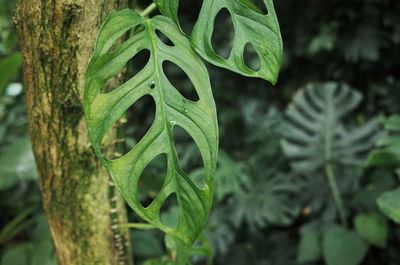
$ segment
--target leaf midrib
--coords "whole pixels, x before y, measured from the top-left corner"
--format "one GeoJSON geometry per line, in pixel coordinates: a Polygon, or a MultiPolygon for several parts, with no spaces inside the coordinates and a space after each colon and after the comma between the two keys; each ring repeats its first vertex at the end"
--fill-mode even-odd
{"type": "Polygon", "coordinates": [[[157,59],[157,46],[155,42],[155,38],[154,38],[152,33],[154,30],[152,26],[151,22],[148,18],[145,22],[147,26],[147,31],[149,36],[151,40],[152,50],[153,56],[154,70],[157,82],[156,84],[156,88],[160,96],[162,117],[164,124],[164,129],[166,130],[168,138],[168,142],[170,149],[170,155],[171,155],[174,162],[175,169],[174,167],[175,174],[178,161],[177,163],[178,160],[176,152],[174,152],[175,148],[172,139],[172,130],[169,129],[169,123],[170,123],[167,118],[165,107],[167,104],[164,100],[164,95],[163,91],[161,87],[161,77],[159,69],[159,67],[157,59]]]}

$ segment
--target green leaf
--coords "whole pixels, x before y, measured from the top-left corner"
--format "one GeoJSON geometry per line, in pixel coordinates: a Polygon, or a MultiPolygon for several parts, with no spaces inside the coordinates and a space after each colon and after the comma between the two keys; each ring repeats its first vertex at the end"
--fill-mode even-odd
{"type": "Polygon", "coordinates": [[[157,7],[162,13],[164,15],[170,18],[179,26],[178,12],[179,6],[179,0],[154,0],[154,2],[157,6],[157,7]]]}
{"type": "Polygon", "coordinates": [[[48,223],[45,214],[40,215],[36,216],[38,223],[32,235],[33,243],[35,244],[33,249],[31,253],[31,265],[56,265],[57,261],[55,252],[51,237],[48,223]]]}
{"type": "Polygon", "coordinates": [[[372,148],[380,123],[378,118],[373,119],[362,126],[351,130],[347,130],[342,122],[342,118],[347,115],[358,106],[362,99],[361,94],[345,85],[329,82],[330,83],[310,84],[306,86],[305,91],[301,90],[294,98],[293,102],[286,111],[286,119],[283,123],[282,128],[282,133],[285,138],[282,142],[282,147],[285,155],[293,160],[291,163],[292,168],[298,171],[313,171],[321,167],[328,161],[334,164],[358,166],[362,166],[365,160],[364,153],[372,148]]]}
{"type": "Polygon", "coordinates": [[[38,242],[51,240],[51,236],[49,226],[45,215],[43,214],[37,216],[38,223],[34,231],[33,232],[32,237],[34,242],[38,242]]]}
{"type": "Polygon", "coordinates": [[[371,152],[366,163],[367,166],[387,166],[400,167],[400,137],[399,133],[400,129],[400,116],[396,115],[393,115],[384,122],[385,129],[389,134],[381,139],[376,143],[377,149],[371,152]]]}
{"type": "Polygon", "coordinates": [[[392,191],[388,191],[384,193],[377,199],[377,203],[379,208],[382,212],[385,215],[392,220],[398,224],[400,224],[400,188],[399,188],[392,191]]]}
{"type": "Polygon", "coordinates": [[[385,129],[391,131],[396,131],[400,132],[400,115],[393,115],[385,121],[385,129]]]}
{"type": "Polygon", "coordinates": [[[244,5],[257,12],[261,14],[263,13],[261,9],[260,11],[260,7],[259,9],[251,0],[239,0],[239,2],[240,2],[244,5]]]}
{"type": "Polygon", "coordinates": [[[87,72],[84,106],[89,135],[96,154],[109,172],[121,193],[127,202],[142,218],[168,234],[190,245],[196,240],[206,223],[211,209],[214,178],[216,167],[218,143],[218,130],[215,105],[206,68],[200,57],[193,51],[188,40],[179,30],[175,23],[166,17],[158,16],[151,19],[144,19],[132,10],[123,10],[110,15],[99,32],[94,53],[87,72]],[[100,149],[101,141],[110,127],[121,117],[130,106],[145,95],[150,95],[154,100],[156,107],[155,120],[148,132],[126,155],[114,160],[110,160],[103,156],[100,149]],[[206,186],[202,190],[197,187],[181,168],[172,136],[174,125],[178,125],[188,132],[198,146],[203,159],[206,186]],[[166,154],[168,167],[164,184],[152,203],[145,209],[138,200],[138,182],[143,169],[156,157],[161,154],[166,154]],[[150,58],[143,70],[119,87],[108,93],[102,93],[101,89],[109,79],[118,74],[127,62],[143,49],[150,50],[150,58]],[[169,61],[179,66],[187,75],[195,87],[199,100],[195,102],[186,99],[171,85],[163,71],[162,65],[163,61],[169,61]],[[179,223],[176,229],[164,225],[160,219],[160,210],[167,196],[176,193],[179,211],[179,223]],[[128,40],[111,52],[109,51],[115,41],[128,31],[139,26],[145,28],[131,36],[128,40]],[[174,46],[167,46],[157,37],[156,30],[160,31],[171,40],[174,46]]]}
{"type": "Polygon", "coordinates": [[[29,139],[21,138],[16,140],[12,145],[8,147],[4,154],[0,155],[0,190],[4,190],[9,188],[16,184],[19,180],[37,180],[37,176],[35,163],[29,139]]]}
{"type": "Polygon", "coordinates": [[[390,170],[378,170],[373,172],[369,178],[364,180],[365,184],[363,188],[358,191],[353,198],[353,206],[357,212],[375,212],[379,209],[376,202],[379,196],[383,194],[383,193],[392,189],[398,185],[396,180],[393,176],[393,172],[390,170]]]}
{"type": "Polygon", "coordinates": [[[191,41],[194,48],[203,58],[215,65],[226,68],[242,75],[254,77],[259,77],[269,81],[274,85],[277,80],[282,58],[282,39],[280,33],[279,25],[272,0],[263,0],[268,10],[268,15],[261,14],[250,7],[237,0],[223,0],[219,1],[209,0],[204,0],[203,5],[191,36],[191,41]],[[213,48],[211,42],[214,29],[214,21],[219,12],[225,8],[230,12],[232,18],[235,34],[233,46],[229,59],[225,59],[216,53],[213,48]],[[247,44],[252,45],[260,60],[260,69],[256,71],[248,67],[244,61],[244,51],[247,44]]]}
{"type": "Polygon", "coordinates": [[[297,262],[300,263],[310,262],[319,260],[321,256],[320,237],[320,233],[316,231],[307,231],[301,235],[301,238],[298,251],[297,258],[297,262]]]}
{"type": "Polygon", "coordinates": [[[385,218],[380,215],[376,213],[370,214],[358,214],[354,219],[354,226],[357,233],[362,237],[369,243],[373,245],[381,248],[385,248],[387,239],[388,231],[388,226],[385,218]]]}
{"type": "MultiPolygon", "coordinates": [[[[262,14],[259,9],[249,0],[203,0],[203,5],[191,36],[191,41],[194,48],[203,58],[211,63],[216,65],[246,76],[262,78],[275,84],[277,80],[282,58],[282,52],[283,48],[279,25],[272,0],[263,0],[268,10],[268,15],[262,14]],[[225,8],[230,12],[232,18],[235,34],[233,48],[229,58],[225,59],[215,52],[211,42],[214,29],[214,25],[215,19],[219,12],[225,8]],[[244,51],[247,44],[251,44],[255,50],[260,60],[260,70],[255,70],[251,69],[244,63],[244,51]]],[[[178,12],[179,0],[155,0],[155,2],[163,14],[171,18],[179,25],[178,12]]]]}
{"type": "Polygon", "coordinates": [[[30,265],[30,252],[33,248],[33,244],[31,243],[22,243],[17,245],[16,245],[6,250],[2,256],[1,261],[1,265],[30,265]]]}
{"type": "Polygon", "coordinates": [[[0,95],[2,95],[8,84],[9,83],[17,76],[20,70],[22,59],[21,53],[16,53],[14,54],[9,56],[1,60],[0,61],[0,95]]]}
{"type": "Polygon", "coordinates": [[[57,263],[56,257],[54,249],[52,242],[49,237],[49,240],[47,240],[36,243],[34,248],[31,254],[32,256],[30,265],[56,265],[57,263]]]}
{"type": "Polygon", "coordinates": [[[369,155],[367,159],[366,164],[368,166],[389,166],[400,167],[400,149],[395,149],[394,146],[390,146],[380,149],[373,150],[369,155]]]}
{"type": "Polygon", "coordinates": [[[336,226],[329,229],[324,235],[322,244],[323,252],[324,259],[327,265],[357,265],[361,263],[364,258],[366,254],[368,249],[368,245],[361,239],[361,237],[354,232],[341,227],[336,226]]]}

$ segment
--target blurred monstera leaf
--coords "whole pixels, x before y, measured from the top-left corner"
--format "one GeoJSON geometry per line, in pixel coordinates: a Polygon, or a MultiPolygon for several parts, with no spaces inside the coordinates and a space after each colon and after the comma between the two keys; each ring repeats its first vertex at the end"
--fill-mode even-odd
{"type": "MultiPolygon", "coordinates": [[[[258,7],[250,0],[223,0],[219,1],[209,0],[203,0],[203,5],[191,36],[191,42],[194,48],[203,58],[211,63],[216,65],[246,76],[262,78],[275,84],[277,80],[282,57],[282,40],[279,25],[272,0],[262,0],[268,12],[267,14],[262,13],[258,7]],[[224,58],[217,54],[212,44],[212,38],[215,27],[215,21],[218,14],[224,9],[228,10],[231,16],[235,33],[233,46],[229,58],[224,58]],[[244,55],[247,46],[252,46],[260,61],[260,69],[252,69],[245,64],[244,55]]],[[[156,4],[163,14],[171,18],[178,24],[178,12],[179,0],[155,0],[156,4]]]]}
{"type": "MultiPolygon", "coordinates": [[[[244,186],[248,185],[250,181],[249,170],[248,166],[245,162],[241,161],[236,161],[231,158],[224,150],[220,150],[218,158],[218,166],[215,175],[215,196],[216,202],[220,202],[224,200],[228,196],[233,194],[239,190],[244,186]]],[[[202,177],[201,174],[203,173],[202,169],[194,169],[190,174],[192,179],[198,179],[202,177]]]]}
{"type": "Polygon", "coordinates": [[[266,179],[259,179],[250,183],[247,188],[238,190],[235,194],[229,201],[230,205],[235,209],[232,214],[234,224],[239,227],[244,221],[252,228],[263,228],[270,224],[285,226],[291,225],[300,212],[300,205],[294,198],[296,194],[300,191],[299,185],[292,179],[282,175],[275,176],[270,176],[266,179]]]}
{"type": "Polygon", "coordinates": [[[216,168],[218,141],[218,130],[215,105],[206,68],[200,57],[193,51],[188,40],[180,31],[176,24],[167,17],[157,16],[146,20],[132,10],[123,10],[110,15],[99,32],[94,53],[87,72],[84,104],[89,135],[96,154],[110,173],[117,187],[127,202],[142,218],[168,234],[190,245],[197,239],[206,223],[211,209],[214,178],[216,168]],[[149,96],[154,100],[156,108],[154,122],[142,139],[126,154],[116,159],[106,157],[102,152],[102,140],[110,128],[121,118],[131,105],[145,96],[149,96]],[[198,187],[181,168],[173,137],[173,129],[177,124],[191,136],[198,147],[202,157],[205,175],[205,187],[198,187]],[[141,175],[146,166],[159,155],[165,155],[167,159],[167,166],[165,182],[151,204],[146,207],[139,202],[138,195],[138,184],[141,175]],[[149,60],[141,71],[123,84],[106,93],[102,90],[108,80],[119,74],[130,60],[143,50],[149,52],[149,60]],[[199,101],[191,101],[180,94],[179,90],[170,83],[163,67],[164,62],[173,63],[183,70],[191,81],[198,95],[199,101]],[[176,229],[164,224],[160,218],[160,210],[166,199],[173,195],[177,197],[179,220],[176,229]],[[118,39],[131,29],[135,32],[131,37],[119,46],[115,48],[118,39]],[[170,43],[165,44],[159,35],[169,39],[170,43]]]}
{"type": "Polygon", "coordinates": [[[178,12],[179,6],[179,0],[154,0],[154,2],[157,6],[159,10],[160,10],[162,14],[170,18],[179,26],[178,12]]]}
{"type": "Polygon", "coordinates": [[[346,129],[342,119],[347,116],[360,104],[362,97],[360,93],[352,89],[347,85],[328,82],[329,83],[311,84],[307,85],[304,91],[300,91],[294,98],[293,102],[288,108],[286,112],[286,117],[282,127],[282,133],[285,138],[282,142],[282,147],[285,154],[292,159],[291,165],[294,170],[301,171],[312,171],[324,166],[327,162],[344,165],[360,166],[364,164],[365,154],[372,146],[373,141],[377,136],[376,132],[380,125],[379,118],[375,118],[358,127],[351,130],[346,129]]]}

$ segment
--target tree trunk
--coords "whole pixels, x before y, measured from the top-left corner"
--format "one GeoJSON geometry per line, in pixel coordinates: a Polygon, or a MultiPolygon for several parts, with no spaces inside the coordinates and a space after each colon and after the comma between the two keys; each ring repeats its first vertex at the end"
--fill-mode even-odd
{"type": "MultiPolygon", "coordinates": [[[[132,264],[129,242],[128,231],[124,230],[119,231],[114,224],[118,221],[126,223],[126,211],[120,195],[114,196],[114,187],[110,187],[110,180],[108,175],[95,157],[88,138],[83,111],[83,98],[85,71],[93,49],[94,43],[99,27],[111,11],[127,7],[128,0],[18,0],[15,22],[17,26],[24,63],[23,67],[26,89],[29,128],[39,176],[44,206],[56,251],[59,265],[122,264],[132,264]]],[[[111,138],[108,145],[112,146],[111,138]]]]}

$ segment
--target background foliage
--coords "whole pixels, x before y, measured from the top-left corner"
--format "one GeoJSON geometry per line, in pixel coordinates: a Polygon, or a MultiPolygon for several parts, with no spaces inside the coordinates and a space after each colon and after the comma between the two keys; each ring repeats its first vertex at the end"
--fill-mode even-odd
{"type": "MultiPolygon", "coordinates": [[[[332,1],[289,1],[274,1],[284,41],[284,59],[278,83],[275,87],[260,79],[251,79],[208,65],[217,106],[220,131],[220,150],[215,186],[215,202],[205,235],[209,240],[214,253],[213,264],[243,265],[342,264],[383,264],[394,265],[400,262],[399,245],[400,230],[395,222],[400,220],[395,210],[397,198],[399,158],[395,138],[398,132],[392,127],[378,123],[362,142],[371,144],[356,153],[358,164],[334,163],[333,169],[345,211],[347,226],[341,225],[324,168],[325,161],[306,173],[291,166],[297,160],[282,149],[281,141],[289,139],[284,125],[288,120],[287,111],[306,87],[311,86],[319,88],[333,84],[345,86],[362,97],[358,105],[340,118],[341,126],[349,132],[365,127],[376,117],[389,117],[400,112],[400,79],[398,73],[400,66],[400,3],[394,0],[332,1]],[[395,161],[382,167],[376,152],[388,154],[395,161]],[[378,144],[378,150],[366,158],[374,148],[372,144],[378,144]]],[[[22,78],[19,72],[21,61],[12,19],[15,4],[13,0],[5,0],[0,3],[0,203],[1,210],[0,231],[1,264],[56,264],[40,202],[40,195],[28,138],[22,78]]],[[[168,264],[168,252],[163,244],[163,236],[160,232],[132,230],[133,250],[138,264],[168,264]]],[[[151,102],[144,101],[127,114],[125,133],[127,147],[131,146],[146,132],[152,121],[151,102]]],[[[194,179],[202,176],[200,154],[185,134],[177,132],[174,136],[182,166],[194,179]]],[[[140,198],[143,203],[151,201],[160,189],[165,171],[165,161],[160,159],[147,168],[141,181],[140,198]]],[[[221,53],[228,53],[233,36],[229,16],[217,16],[215,45],[221,53]]],[[[180,22],[183,30],[191,31],[202,1],[181,1],[180,22]]],[[[190,83],[172,66],[165,70],[177,86],[189,87],[190,83]]],[[[176,221],[177,212],[176,205],[172,200],[163,210],[162,217],[166,223],[176,221]]],[[[194,256],[194,264],[207,264],[205,258],[194,256]]],[[[256,65],[257,59],[250,51],[245,58],[256,65]]],[[[136,1],[139,8],[144,8],[150,1],[136,1]]],[[[130,221],[141,221],[134,213],[130,212],[130,221]]],[[[304,123],[291,119],[297,126],[304,127],[304,123]]],[[[132,65],[132,72],[140,66],[132,65]]],[[[310,153],[316,158],[319,153],[310,153]]],[[[313,135],[319,136],[318,129],[313,135]]],[[[333,144],[338,143],[334,137],[333,144]]]]}

